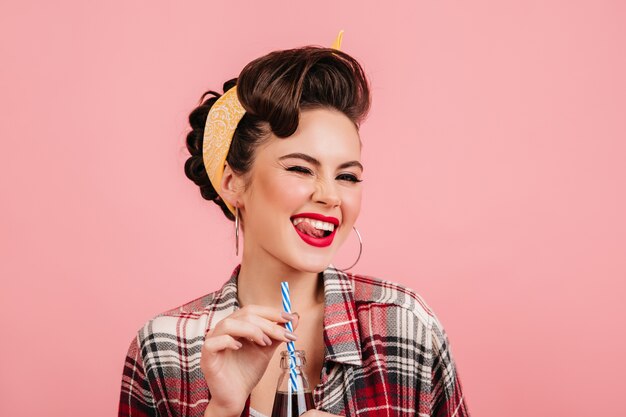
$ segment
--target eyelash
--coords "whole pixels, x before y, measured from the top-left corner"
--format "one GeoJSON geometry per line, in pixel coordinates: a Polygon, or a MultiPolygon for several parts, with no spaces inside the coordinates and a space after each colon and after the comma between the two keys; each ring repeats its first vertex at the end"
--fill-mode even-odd
{"type": "MultiPolygon", "coordinates": [[[[311,174],[312,172],[308,169],[303,167],[297,166],[292,166],[285,169],[288,171],[298,172],[306,174],[311,174]]],[[[337,178],[344,177],[348,177],[347,181],[353,182],[354,183],[358,183],[363,181],[364,180],[359,180],[356,176],[349,174],[342,174],[337,178]]]]}

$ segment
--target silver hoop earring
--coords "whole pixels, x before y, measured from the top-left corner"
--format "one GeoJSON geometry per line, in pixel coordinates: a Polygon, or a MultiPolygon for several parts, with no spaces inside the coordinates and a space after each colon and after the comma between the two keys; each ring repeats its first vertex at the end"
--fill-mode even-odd
{"type": "Polygon", "coordinates": [[[353,226],[353,228],[356,233],[359,240],[359,245],[360,245],[359,249],[359,253],[356,261],[349,267],[344,269],[338,268],[337,269],[344,272],[350,269],[355,266],[358,262],[360,258],[362,253],[363,245],[360,233],[359,232],[355,226],[353,226]]]}
{"type": "Polygon", "coordinates": [[[235,240],[236,252],[236,256],[238,256],[239,246],[239,222],[240,224],[239,217],[239,212],[238,207],[235,207],[235,240]]]}

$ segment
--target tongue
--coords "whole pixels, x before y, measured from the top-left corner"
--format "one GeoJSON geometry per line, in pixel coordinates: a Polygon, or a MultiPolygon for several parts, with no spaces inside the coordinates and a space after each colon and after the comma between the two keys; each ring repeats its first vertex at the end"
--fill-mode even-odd
{"type": "Polygon", "coordinates": [[[310,236],[317,238],[323,237],[325,231],[317,229],[309,223],[304,221],[303,221],[296,225],[295,227],[302,232],[310,236]]]}

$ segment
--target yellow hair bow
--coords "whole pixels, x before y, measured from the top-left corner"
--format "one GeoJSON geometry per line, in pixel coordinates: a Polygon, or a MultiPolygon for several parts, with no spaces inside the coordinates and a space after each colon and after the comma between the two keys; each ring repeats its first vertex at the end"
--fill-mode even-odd
{"type": "Polygon", "coordinates": [[[341,49],[341,44],[344,31],[342,30],[340,30],[340,31],[332,45],[331,48],[339,50],[341,49]]]}

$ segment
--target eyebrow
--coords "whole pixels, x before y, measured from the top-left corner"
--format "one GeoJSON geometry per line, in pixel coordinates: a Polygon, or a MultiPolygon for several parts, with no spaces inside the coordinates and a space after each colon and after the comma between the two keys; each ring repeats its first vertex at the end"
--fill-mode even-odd
{"type": "MultiPolygon", "coordinates": [[[[279,157],[280,162],[281,160],[295,158],[304,160],[318,167],[321,165],[320,161],[309,155],[302,153],[292,153],[279,157]]],[[[362,164],[355,160],[353,161],[345,162],[339,165],[337,169],[342,169],[355,166],[360,168],[362,172],[364,169],[362,164]]]]}

